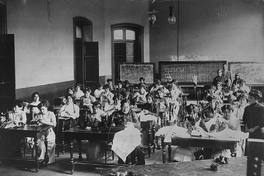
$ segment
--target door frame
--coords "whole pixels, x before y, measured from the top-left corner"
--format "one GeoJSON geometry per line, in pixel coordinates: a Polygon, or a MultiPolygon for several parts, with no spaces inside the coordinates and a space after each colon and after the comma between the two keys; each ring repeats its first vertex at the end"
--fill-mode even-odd
{"type": "MultiPolygon", "coordinates": [[[[86,25],[91,25],[91,41],[88,42],[92,42],[93,40],[93,25],[92,21],[84,17],[80,16],[75,16],[77,17],[73,17],[73,56],[74,60],[73,58],[74,74],[74,84],[76,84],[77,80],[76,76],[77,78],[76,62],[76,55],[75,46],[75,42],[76,36],[75,38],[76,32],[76,25],[79,23],[88,24],[86,25]]],[[[82,48],[83,46],[82,50],[83,52],[84,46],[84,41],[83,37],[82,38],[82,48]]],[[[84,55],[82,51],[82,63],[84,60],[84,55]]],[[[84,74],[83,77],[83,81],[82,81],[84,84],[84,74]]],[[[83,31],[82,32],[82,36],[83,36],[83,31]]]]}
{"type": "Polygon", "coordinates": [[[5,0],[0,0],[0,5],[2,5],[4,10],[3,15],[4,13],[4,18],[2,22],[4,23],[1,25],[5,25],[3,27],[3,31],[2,32],[4,33],[0,33],[0,34],[4,35],[7,34],[7,1],[5,0]]]}
{"type": "Polygon", "coordinates": [[[115,24],[111,25],[111,62],[112,76],[111,74],[112,79],[116,82],[115,78],[118,77],[115,74],[115,70],[118,65],[116,65],[114,55],[114,30],[119,29],[127,29],[134,30],[137,34],[138,32],[138,36],[136,36],[136,38],[138,37],[141,58],[140,56],[140,62],[141,64],[144,60],[144,27],[140,25],[131,23],[117,23],[119,24],[115,24]]]}

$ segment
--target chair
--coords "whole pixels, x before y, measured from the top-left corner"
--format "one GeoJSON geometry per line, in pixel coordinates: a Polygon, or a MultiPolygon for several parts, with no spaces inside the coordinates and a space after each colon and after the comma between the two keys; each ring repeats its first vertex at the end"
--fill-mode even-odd
{"type": "Polygon", "coordinates": [[[63,132],[66,130],[67,130],[74,126],[74,124],[76,124],[75,120],[71,118],[65,118],[59,117],[57,114],[57,125],[56,134],[57,136],[56,141],[57,151],[57,155],[59,158],[59,154],[60,152],[64,153],[65,151],[65,137],[63,132]]]}

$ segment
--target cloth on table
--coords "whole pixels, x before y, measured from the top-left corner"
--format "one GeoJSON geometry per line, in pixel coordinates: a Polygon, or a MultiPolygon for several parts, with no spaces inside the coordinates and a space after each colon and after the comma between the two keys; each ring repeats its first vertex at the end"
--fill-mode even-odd
{"type": "Polygon", "coordinates": [[[129,124],[124,130],[117,132],[114,136],[112,148],[112,152],[113,150],[124,162],[126,161],[126,157],[138,146],[141,144],[141,135],[140,131],[136,128],[134,128],[133,124],[131,125],[129,124]]]}
{"type": "Polygon", "coordinates": [[[190,134],[188,133],[188,129],[182,127],[176,126],[178,125],[174,125],[172,126],[168,126],[160,128],[156,133],[155,136],[159,137],[160,136],[164,136],[164,142],[171,142],[172,137],[180,137],[184,138],[186,137],[190,137],[190,134]]]}
{"type": "Polygon", "coordinates": [[[227,128],[219,132],[213,133],[212,132],[211,136],[217,138],[231,139],[238,140],[238,141],[241,140],[248,138],[249,134],[250,133],[246,133],[236,130],[232,130],[227,128]]]}
{"type": "Polygon", "coordinates": [[[140,122],[152,121],[156,123],[158,118],[158,117],[151,114],[148,114],[143,111],[140,113],[139,114],[140,122]]]}
{"type": "MultiPolygon", "coordinates": [[[[212,135],[215,139],[216,138],[237,140],[237,142],[235,146],[234,145],[234,150],[236,154],[237,157],[239,157],[243,156],[245,151],[245,147],[246,139],[248,138],[249,134],[250,133],[246,133],[236,130],[226,129],[222,131],[217,133],[213,133],[212,135]]],[[[231,153],[231,152],[227,150],[223,150],[220,154],[227,157],[230,157],[231,153]]],[[[217,153],[215,156],[217,157],[217,153]]]]}
{"type": "Polygon", "coordinates": [[[195,160],[195,156],[194,153],[200,148],[192,147],[182,147],[178,146],[174,149],[172,149],[172,159],[173,161],[177,161],[182,162],[191,161],[195,160]]]}

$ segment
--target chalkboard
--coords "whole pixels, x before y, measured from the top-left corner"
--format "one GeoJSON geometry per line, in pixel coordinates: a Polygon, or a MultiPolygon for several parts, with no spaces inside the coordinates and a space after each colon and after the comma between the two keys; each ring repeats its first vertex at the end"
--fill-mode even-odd
{"type": "Polygon", "coordinates": [[[193,82],[193,76],[196,75],[198,84],[211,84],[213,80],[217,75],[217,70],[223,68],[223,65],[227,63],[227,61],[177,61],[175,62],[159,62],[159,70],[161,78],[162,83],[163,82],[167,81],[170,77],[180,83],[184,83],[188,84],[193,82]]]}
{"type": "Polygon", "coordinates": [[[154,73],[155,69],[154,67],[154,63],[122,63],[120,64],[119,65],[119,79],[122,81],[128,80],[129,82],[134,84],[139,83],[139,78],[141,77],[145,78],[145,82],[148,84],[152,84],[154,81],[154,73]]]}
{"type": "Polygon", "coordinates": [[[264,83],[264,62],[230,62],[229,64],[229,68],[233,77],[234,77],[235,73],[240,73],[240,77],[245,80],[247,84],[252,85],[263,85],[264,83]]]}

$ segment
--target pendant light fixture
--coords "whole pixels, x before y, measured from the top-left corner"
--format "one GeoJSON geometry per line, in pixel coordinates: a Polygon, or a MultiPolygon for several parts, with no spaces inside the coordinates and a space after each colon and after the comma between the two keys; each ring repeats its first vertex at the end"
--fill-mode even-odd
{"type": "Polygon", "coordinates": [[[173,8],[171,5],[169,8],[169,12],[168,23],[171,24],[175,24],[176,22],[176,18],[173,12],[173,8]]]}

